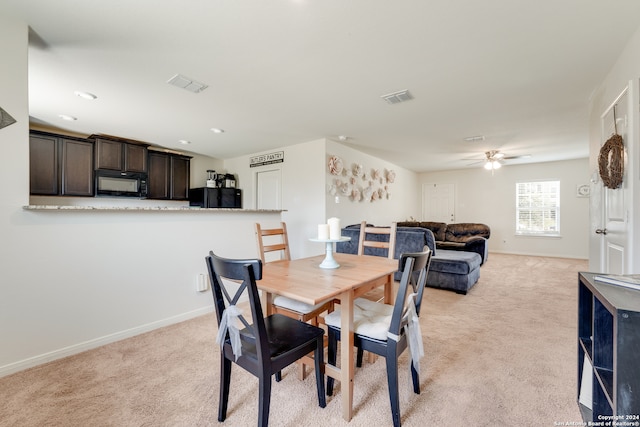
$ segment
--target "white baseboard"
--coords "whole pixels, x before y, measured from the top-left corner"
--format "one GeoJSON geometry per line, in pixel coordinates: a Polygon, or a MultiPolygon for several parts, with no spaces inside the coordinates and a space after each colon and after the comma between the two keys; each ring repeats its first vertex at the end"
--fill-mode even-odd
{"type": "Polygon", "coordinates": [[[488,258],[490,261],[491,253],[504,254],[511,255],[534,256],[541,257],[560,258],[575,259],[584,260],[588,260],[588,258],[580,256],[577,256],[569,254],[553,254],[543,253],[529,252],[515,251],[493,250],[489,250],[489,254],[488,258]]]}
{"type": "Polygon", "coordinates": [[[188,320],[192,318],[213,312],[214,308],[213,303],[212,305],[195,310],[125,330],[56,350],[6,365],[0,367],[0,377],[6,376],[23,370],[89,350],[114,342],[141,334],[146,332],[173,324],[188,320]]]}

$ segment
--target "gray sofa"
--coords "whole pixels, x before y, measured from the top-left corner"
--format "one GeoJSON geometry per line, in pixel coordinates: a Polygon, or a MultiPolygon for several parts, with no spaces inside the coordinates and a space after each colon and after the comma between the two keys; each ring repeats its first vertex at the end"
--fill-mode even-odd
{"type": "MultiPolygon", "coordinates": [[[[466,294],[477,282],[480,276],[480,267],[482,260],[479,254],[474,252],[440,249],[436,247],[434,235],[429,229],[418,227],[397,227],[395,252],[393,258],[398,259],[402,253],[420,251],[427,245],[433,252],[427,279],[427,286],[451,290],[461,294],[466,294]]],[[[336,251],[340,253],[357,254],[360,230],[360,224],[348,226],[342,229],[342,235],[352,239],[347,242],[336,243],[336,251]]],[[[382,248],[365,248],[365,255],[387,256],[387,250],[382,248]]],[[[376,235],[371,235],[370,239],[388,239],[388,236],[376,235]]],[[[396,273],[396,280],[400,280],[399,273],[396,273]]]]}

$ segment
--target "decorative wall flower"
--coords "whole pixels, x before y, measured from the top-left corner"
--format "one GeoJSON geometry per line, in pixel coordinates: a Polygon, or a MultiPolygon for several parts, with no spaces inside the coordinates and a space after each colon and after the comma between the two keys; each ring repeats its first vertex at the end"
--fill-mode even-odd
{"type": "Polygon", "coordinates": [[[331,156],[333,157],[330,157],[328,165],[329,171],[332,175],[338,175],[342,172],[343,168],[343,164],[341,159],[340,158],[336,156],[331,156]]]}
{"type": "Polygon", "coordinates": [[[387,173],[387,180],[389,183],[393,183],[395,181],[396,175],[395,171],[393,170],[389,170],[387,173]]]}
{"type": "Polygon", "coordinates": [[[357,177],[361,176],[363,172],[363,166],[360,164],[354,164],[352,168],[353,175],[357,177]]]}
{"type": "Polygon", "coordinates": [[[381,173],[379,169],[374,169],[372,175],[374,180],[380,180],[381,178],[381,173]]]}

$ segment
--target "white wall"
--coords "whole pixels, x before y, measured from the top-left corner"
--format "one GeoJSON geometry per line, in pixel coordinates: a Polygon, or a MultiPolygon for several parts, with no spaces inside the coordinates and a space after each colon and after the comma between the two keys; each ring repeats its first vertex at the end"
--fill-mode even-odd
{"type": "MultiPolygon", "coordinates": [[[[441,172],[425,173],[419,175],[420,184],[455,184],[455,210],[456,222],[472,222],[485,223],[491,227],[491,236],[489,240],[489,252],[496,252],[577,258],[588,258],[589,199],[576,197],[576,186],[589,183],[588,159],[579,159],[568,161],[530,164],[526,165],[506,165],[492,174],[481,167],[470,169],[441,172]],[[561,180],[561,222],[560,226],[561,238],[515,236],[515,183],[535,180],[561,180]]],[[[429,217],[422,220],[428,221],[429,217]]]]}
{"type": "Polygon", "coordinates": [[[321,254],[324,249],[319,244],[311,242],[308,239],[317,235],[317,224],[325,222],[324,173],[325,139],[285,147],[281,147],[265,152],[261,152],[224,161],[224,167],[230,173],[234,173],[240,178],[238,182],[243,191],[243,207],[256,209],[255,189],[257,172],[277,169],[281,170],[282,182],[282,209],[287,211],[282,213],[282,218],[287,224],[292,257],[296,258],[321,254]],[[251,168],[249,163],[250,157],[279,151],[284,151],[284,162],[251,168]]]}
{"type": "MultiPolygon", "coordinates": [[[[197,275],[206,272],[204,258],[210,249],[230,257],[257,256],[253,227],[253,222],[279,220],[280,213],[255,213],[136,211],[41,212],[23,210],[29,203],[29,128],[27,68],[27,25],[2,14],[0,18],[0,49],[1,55],[0,105],[17,119],[17,123],[0,130],[0,145],[4,161],[0,176],[0,376],[50,360],[210,311],[213,301],[210,293],[197,293],[196,288],[197,275]]],[[[197,159],[195,170],[206,167],[207,159],[197,159]]],[[[221,162],[212,160],[213,168],[221,162]]]]}
{"type": "MultiPolygon", "coordinates": [[[[595,178],[592,187],[592,195],[599,198],[593,200],[591,208],[590,245],[589,267],[591,271],[601,271],[600,259],[602,236],[594,234],[595,229],[603,228],[600,195],[604,191],[602,183],[598,178],[598,155],[603,139],[601,127],[601,115],[614,101],[627,85],[632,84],[632,92],[629,97],[632,101],[638,99],[638,93],[640,73],[640,27],[629,41],[601,85],[594,91],[589,104],[589,120],[590,170],[595,178]]],[[[624,198],[628,203],[627,224],[630,234],[627,240],[628,244],[628,256],[625,273],[640,273],[640,248],[636,242],[640,242],[640,186],[637,181],[640,176],[640,129],[638,109],[638,105],[634,103],[631,107],[633,112],[629,125],[634,139],[625,141],[626,161],[624,182],[621,190],[614,190],[624,192],[624,198]]]]}

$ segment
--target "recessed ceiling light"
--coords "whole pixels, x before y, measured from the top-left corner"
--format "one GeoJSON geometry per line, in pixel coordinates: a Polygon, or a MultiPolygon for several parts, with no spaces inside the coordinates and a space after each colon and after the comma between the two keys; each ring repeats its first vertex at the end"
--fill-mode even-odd
{"type": "Polygon", "coordinates": [[[184,145],[188,145],[191,144],[191,141],[186,140],[182,139],[178,141],[180,142],[180,143],[184,145]]]}
{"type": "Polygon", "coordinates": [[[77,118],[73,116],[61,114],[60,113],[59,117],[64,120],[69,121],[73,121],[77,120],[77,118]]]}
{"type": "Polygon", "coordinates": [[[211,131],[215,133],[220,134],[226,132],[222,129],[218,128],[211,128],[211,131]]]}
{"type": "Polygon", "coordinates": [[[82,91],[75,91],[74,93],[75,95],[84,99],[90,100],[94,100],[98,97],[97,96],[91,93],[82,91]]]}

